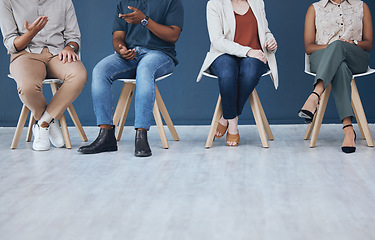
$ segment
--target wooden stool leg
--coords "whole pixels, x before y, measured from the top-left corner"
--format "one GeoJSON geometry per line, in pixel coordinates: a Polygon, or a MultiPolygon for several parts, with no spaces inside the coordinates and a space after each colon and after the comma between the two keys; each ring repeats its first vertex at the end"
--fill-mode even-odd
{"type": "MultiPolygon", "coordinates": [[[[362,123],[363,122],[359,121],[359,117],[356,109],[356,105],[354,103],[353,96],[355,89],[353,89],[353,84],[350,84],[352,85],[352,106],[358,126],[359,127],[362,138],[362,139],[366,139],[362,125],[362,123]]],[[[353,83],[354,79],[353,78],[352,83],[353,83]]]]}
{"type": "Polygon", "coordinates": [[[123,114],[125,110],[126,103],[127,97],[133,86],[133,83],[124,83],[119,98],[116,108],[113,118],[113,123],[115,127],[116,128],[117,128],[121,117],[123,114]]]}
{"type": "Polygon", "coordinates": [[[365,114],[360,98],[357,87],[355,83],[354,78],[351,83],[352,91],[352,103],[353,109],[355,109],[357,120],[358,123],[363,132],[365,138],[369,147],[374,147],[374,144],[365,114]]]}
{"type": "Polygon", "coordinates": [[[123,97],[125,98],[123,113],[120,119],[120,120],[116,134],[116,140],[120,142],[121,138],[125,124],[129,110],[133,96],[135,88],[135,84],[132,84],[127,87],[131,90],[130,91],[126,91],[126,93],[123,97]]]}
{"type": "Polygon", "coordinates": [[[254,93],[253,95],[254,91],[249,97],[249,100],[253,114],[258,130],[261,140],[263,148],[268,148],[269,146],[264,126],[261,115],[259,105],[256,99],[256,95],[254,93]]]}
{"type": "Polygon", "coordinates": [[[30,112],[28,108],[24,105],[23,105],[19,119],[17,125],[16,129],[11,146],[11,149],[16,149],[23,129],[25,125],[28,114],[30,112]]]}
{"type": "Polygon", "coordinates": [[[217,103],[215,109],[214,116],[213,116],[209,132],[206,142],[205,148],[211,148],[215,135],[216,130],[220,119],[222,115],[222,114],[221,95],[219,95],[217,103]]]}
{"type": "Polygon", "coordinates": [[[315,116],[311,124],[308,124],[307,128],[305,133],[304,140],[308,140],[310,137],[312,132],[316,117],[315,116]]]}
{"type": "Polygon", "coordinates": [[[353,99],[352,101],[352,106],[357,122],[360,132],[362,139],[366,140],[366,139],[363,128],[360,121],[358,120],[359,118],[358,114],[353,103],[353,99]]]}
{"type": "Polygon", "coordinates": [[[32,128],[35,122],[35,119],[32,113],[31,112],[30,116],[28,129],[26,138],[26,142],[30,142],[32,137],[32,128]]]}
{"type": "Polygon", "coordinates": [[[160,113],[158,105],[156,101],[155,100],[153,112],[155,120],[155,122],[156,122],[160,137],[162,142],[163,148],[168,149],[169,147],[164,128],[160,113]]]}
{"type": "Polygon", "coordinates": [[[329,85],[325,90],[322,95],[320,101],[320,105],[319,103],[318,107],[315,118],[316,118],[313,126],[311,127],[313,128],[312,133],[310,144],[310,147],[313,148],[317,145],[316,144],[320,129],[325,112],[327,105],[331,89],[331,85],[329,85]]]}
{"type": "Polygon", "coordinates": [[[156,96],[155,97],[159,107],[161,113],[167,125],[172,136],[175,141],[179,141],[179,137],[172,121],[166,107],[159,91],[155,83],[156,96]]]}
{"type": "Polygon", "coordinates": [[[310,137],[312,132],[315,125],[316,118],[316,114],[315,114],[313,119],[311,123],[309,124],[308,125],[308,126],[306,130],[305,137],[304,135],[304,140],[308,140],[310,137]]]}
{"type": "Polygon", "coordinates": [[[270,141],[272,141],[274,140],[274,136],[273,135],[266,116],[264,110],[262,106],[258,95],[256,89],[254,89],[253,93],[257,102],[257,103],[259,107],[260,113],[263,123],[267,136],[270,141]]]}
{"type": "Polygon", "coordinates": [[[73,104],[71,104],[67,109],[69,114],[70,114],[72,120],[81,138],[84,142],[87,142],[88,140],[83,128],[76,112],[73,106],[73,104]]]}
{"type": "Polygon", "coordinates": [[[64,114],[60,120],[61,128],[65,144],[65,145],[67,149],[71,149],[72,147],[69,134],[66,120],[65,116],[64,114]]]}
{"type": "MultiPolygon", "coordinates": [[[[69,134],[66,119],[64,113],[62,117],[60,120],[61,128],[65,143],[65,145],[67,149],[71,149],[72,148],[69,134]]],[[[55,95],[59,87],[58,84],[54,83],[52,83],[50,84],[53,95],[55,95]]]]}

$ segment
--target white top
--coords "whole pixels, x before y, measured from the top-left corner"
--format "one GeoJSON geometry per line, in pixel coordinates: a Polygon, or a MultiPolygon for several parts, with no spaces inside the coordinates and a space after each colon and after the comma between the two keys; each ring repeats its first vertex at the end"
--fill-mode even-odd
{"type": "Polygon", "coordinates": [[[61,52],[67,43],[74,42],[80,45],[80,32],[72,0],[0,0],[0,25],[3,36],[4,44],[8,51],[8,54],[13,54],[17,52],[14,43],[15,38],[27,32],[25,25],[25,19],[31,25],[39,16],[47,16],[49,20],[46,25],[32,40],[28,45],[25,50],[31,53],[41,53],[44,47],[48,47],[50,53],[56,55],[61,52]]]}
{"type": "Polygon", "coordinates": [[[363,2],[360,0],[343,0],[339,3],[336,3],[330,0],[322,0],[313,4],[315,10],[316,16],[315,20],[316,30],[316,44],[322,45],[329,44],[341,38],[348,40],[353,40],[362,41],[363,23],[363,2]]]}
{"type": "MultiPolygon", "coordinates": [[[[216,58],[224,54],[228,54],[240,57],[246,57],[247,52],[252,48],[246,46],[242,46],[234,41],[236,26],[235,16],[232,4],[230,0],[210,0],[207,4],[207,22],[211,45],[210,50],[207,54],[196,81],[200,81],[203,75],[203,71],[209,73],[209,68],[216,58]]],[[[274,82],[275,89],[278,87],[278,70],[275,56],[275,52],[268,51],[265,47],[265,43],[274,37],[268,27],[268,23],[266,19],[265,9],[263,0],[247,0],[257,20],[258,26],[258,33],[260,42],[262,49],[266,56],[271,72],[271,77],[274,82]]]]}

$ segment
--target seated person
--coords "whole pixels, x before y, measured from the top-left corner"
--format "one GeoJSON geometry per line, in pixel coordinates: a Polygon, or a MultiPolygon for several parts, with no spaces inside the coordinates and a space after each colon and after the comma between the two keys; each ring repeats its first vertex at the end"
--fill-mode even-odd
{"type": "Polygon", "coordinates": [[[356,137],[352,124],[352,119],[354,115],[351,104],[351,82],[354,74],[363,73],[367,71],[369,63],[369,53],[372,49],[373,45],[373,31],[371,15],[369,8],[363,1],[357,0],[322,0],[311,5],[306,13],[305,28],[305,51],[309,55],[311,71],[316,74],[313,91],[298,114],[302,118],[304,118],[306,123],[311,123],[315,114],[320,97],[324,90],[331,83],[333,93],[340,119],[343,124],[343,129],[345,136],[342,146],[342,151],[346,153],[353,153],[356,149],[355,141],[356,137]]]}
{"type": "Polygon", "coordinates": [[[85,68],[77,55],[80,44],[80,32],[72,0],[25,1],[21,0],[0,0],[0,21],[5,46],[11,56],[10,73],[16,82],[20,99],[31,111],[37,121],[33,127],[34,140],[33,145],[33,150],[50,150],[50,140],[55,147],[64,147],[64,142],[58,120],[62,117],[65,110],[80,94],[87,80],[87,76],[85,68]],[[60,79],[65,82],[53,97],[48,105],[42,93],[43,83],[46,77],[60,79]]]}
{"type": "Polygon", "coordinates": [[[225,0],[210,0],[207,4],[207,22],[211,45],[210,51],[207,55],[198,78],[199,81],[204,71],[208,71],[217,76],[222,100],[223,115],[220,120],[216,133],[216,138],[221,138],[227,131],[226,142],[228,146],[238,146],[240,138],[238,131],[238,118],[241,114],[244,106],[247,100],[257,85],[261,76],[270,68],[272,72],[272,76],[276,88],[278,85],[278,78],[276,58],[274,53],[277,48],[277,43],[274,37],[268,28],[268,23],[266,19],[263,0],[248,1],[244,0],[233,1],[225,0]]]}
{"type": "Polygon", "coordinates": [[[94,109],[97,119],[97,124],[100,128],[98,137],[91,145],[80,147],[79,152],[89,154],[110,151],[117,151],[117,142],[115,138],[115,130],[113,124],[113,104],[112,83],[118,79],[136,79],[135,102],[135,157],[149,157],[152,153],[147,138],[147,132],[151,126],[153,115],[153,108],[155,100],[155,79],[164,75],[172,73],[177,63],[175,45],[181,33],[183,24],[183,8],[180,0],[140,1],[123,0],[118,4],[113,27],[113,46],[116,52],[100,61],[93,70],[92,91],[94,109]]]}

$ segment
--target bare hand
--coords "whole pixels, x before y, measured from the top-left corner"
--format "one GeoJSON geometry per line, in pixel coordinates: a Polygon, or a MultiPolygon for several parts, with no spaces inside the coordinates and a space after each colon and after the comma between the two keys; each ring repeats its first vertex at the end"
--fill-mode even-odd
{"type": "Polygon", "coordinates": [[[140,24],[142,20],[146,18],[146,16],[143,12],[138,9],[134,7],[128,6],[129,9],[134,11],[134,12],[127,14],[119,14],[119,17],[124,19],[127,23],[132,24],[140,24]]]}
{"type": "Polygon", "coordinates": [[[270,39],[270,40],[266,42],[265,47],[270,51],[275,51],[277,48],[277,43],[275,39],[270,39]]]}
{"type": "Polygon", "coordinates": [[[265,55],[261,50],[256,50],[252,49],[247,52],[247,56],[250,57],[255,58],[261,61],[265,64],[267,63],[267,59],[265,55]]]}
{"type": "Polygon", "coordinates": [[[354,44],[354,41],[347,40],[340,38],[338,40],[349,43],[354,44]]]}
{"type": "Polygon", "coordinates": [[[119,47],[120,48],[119,53],[124,59],[129,60],[133,60],[135,57],[135,49],[128,49],[124,46],[120,44],[119,47]]]}
{"type": "Polygon", "coordinates": [[[59,53],[59,59],[65,64],[66,62],[70,62],[68,63],[79,61],[79,57],[74,51],[71,47],[67,46],[59,53]]]}
{"type": "Polygon", "coordinates": [[[42,16],[37,19],[31,24],[28,23],[28,21],[25,21],[25,26],[26,30],[30,32],[35,35],[44,28],[48,21],[48,17],[46,16],[42,16]]]}

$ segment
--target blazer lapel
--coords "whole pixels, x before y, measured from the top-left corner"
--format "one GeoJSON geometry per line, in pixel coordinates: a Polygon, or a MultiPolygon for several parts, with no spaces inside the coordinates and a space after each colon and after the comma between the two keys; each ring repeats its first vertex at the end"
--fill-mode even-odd
{"type": "Polygon", "coordinates": [[[235,31],[236,27],[235,19],[233,7],[230,0],[223,0],[223,10],[225,18],[227,21],[228,22],[231,35],[230,34],[231,40],[234,40],[235,31]]]}
{"type": "Polygon", "coordinates": [[[260,15],[258,8],[258,7],[255,1],[253,0],[247,0],[248,3],[253,12],[256,19],[259,24],[259,16],[260,18],[259,13],[260,15]]]}
{"type": "Polygon", "coordinates": [[[247,0],[252,10],[257,21],[258,29],[258,34],[261,45],[263,50],[265,50],[263,46],[264,45],[265,37],[264,33],[265,35],[263,24],[263,20],[261,11],[262,11],[255,0],[247,0]]]}

